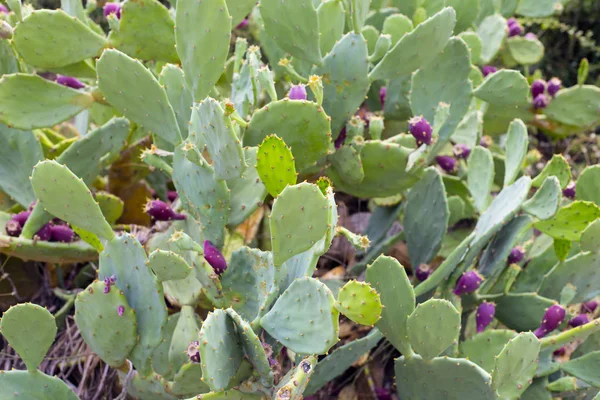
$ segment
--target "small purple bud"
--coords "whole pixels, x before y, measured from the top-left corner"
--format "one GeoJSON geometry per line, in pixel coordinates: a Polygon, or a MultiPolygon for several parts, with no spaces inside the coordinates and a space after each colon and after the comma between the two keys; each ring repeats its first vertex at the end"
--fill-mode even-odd
{"type": "Polygon", "coordinates": [[[2,4],[0,4],[0,13],[3,13],[8,14],[9,12],[7,8],[2,4]]]}
{"type": "Polygon", "coordinates": [[[306,100],[307,98],[307,94],[306,89],[304,85],[296,85],[292,86],[289,92],[288,96],[290,100],[306,100]]]}
{"type": "Polygon", "coordinates": [[[244,18],[236,27],[236,29],[246,29],[249,24],[249,22],[247,18],[244,18]]]}
{"type": "Polygon", "coordinates": [[[121,13],[122,5],[118,3],[110,2],[105,4],[103,10],[105,18],[112,14],[114,14],[118,20],[119,19],[121,18],[121,13]]]}
{"type": "Polygon", "coordinates": [[[209,240],[205,240],[204,245],[204,257],[209,264],[211,265],[217,275],[221,275],[227,268],[226,262],[222,254],[209,240]]]}
{"type": "Polygon", "coordinates": [[[51,238],[51,232],[52,224],[48,223],[38,230],[34,236],[35,238],[36,236],[38,240],[45,241],[49,241],[51,238]]]}
{"type": "Polygon", "coordinates": [[[553,305],[547,309],[543,317],[540,327],[536,329],[534,333],[536,337],[541,338],[545,336],[549,333],[557,328],[561,324],[565,317],[566,313],[565,309],[559,305],[553,305]]]}
{"type": "Polygon", "coordinates": [[[175,191],[168,191],[167,193],[167,197],[169,201],[174,202],[178,197],[178,193],[175,191]]]}
{"type": "Polygon", "coordinates": [[[546,89],[547,85],[547,84],[544,80],[538,79],[533,82],[531,86],[531,93],[533,98],[535,98],[539,95],[544,93],[546,89]]]}
{"type": "Polygon", "coordinates": [[[27,220],[31,213],[30,211],[24,211],[13,215],[11,219],[17,222],[22,226],[20,227],[24,226],[27,220]]]}
{"type": "Polygon", "coordinates": [[[347,135],[346,126],[344,125],[338,136],[335,140],[334,144],[336,149],[339,149],[344,143],[346,139],[347,135]]]}
{"type": "Polygon", "coordinates": [[[482,72],[484,77],[486,77],[489,75],[496,73],[498,70],[498,68],[494,66],[487,65],[482,67],[482,72]]]}
{"type": "Polygon", "coordinates": [[[526,38],[524,39],[532,40],[536,40],[538,39],[536,34],[531,32],[527,33],[524,37],[526,38]]]}
{"type": "Polygon", "coordinates": [[[80,89],[85,87],[85,86],[82,82],[77,79],[73,77],[65,76],[61,75],[57,75],[56,82],[62,85],[69,87],[73,89],[80,89]]]}
{"type": "Polygon", "coordinates": [[[417,141],[417,143],[424,143],[430,146],[432,139],[432,128],[428,121],[422,116],[417,116],[409,119],[409,130],[411,134],[417,141]]]}
{"type": "Polygon", "coordinates": [[[553,355],[558,357],[562,356],[566,354],[566,349],[564,346],[558,349],[553,352],[553,355]]]}
{"type": "Polygon", "coordinates": [[[51,228],[51,240],[56,242],[60,242],[67,243],[73,242],[75,236],[73,231],[70,227],[63,225],[53,225],[51,228]]]}
{"type": "Polygon", "coordinates": [[[12,219],[6,223],[5,229],[7,234],[12,237],[19,237],[22,231],[22,226],[16,220],[12,219]]]}
{"type": "Polygon", "coordinates": [[[562,192],[565,197],[572,199],[574,199],[576,194],[576,185],[574,182],[570,182],[565,188],[562,192]]]}
{"type": "Polygon", "coordinates": [[[200,363],[199,342],[200,341],[192,341],[188,346],[186,351],[189,358],[191,362],[196,364],[200,363]]]}
{"type": "Polygon", "coordinates": [[[387,93],[387,87],[383,86],[385,87],[381,87],[379,94],[379,97],[382,108],[384,107],[387,93]]]}
{"type": "Polygon", "coordinates": [[[512,17],[507,20],[507,25],[508,27],[512,26],[516,24],[518,24],[518,20],[516,18],[512,17]]]}
{"type": "Polygon", "coordinates": [[[507,259],[508,264],[512,264],[521,262],[524,258],[525,252],[524,248],[520,246],[515,246],[511,251],[507,259]]]}
{"type": "Polygon", "coordinates": [[[559,78],[553,77],[548,83],[547,90],[549,95],[553,97],[557,94],[557,93],[562,87],[562,82],[559,78]]]}
{"type": "Polygon", "coordinates": [[[117,311],[118,311],[118,315],[121,317],[122,317],[124,313],[124,309],[125,310],[123,305],[119,305],[117,311]]]}
{"type": "Polygon", "coordinates": [[[461,295],[474,292],[478,289],[480,285],[484,278],[476,272],[472,270],[465,273],[458,279],[454,292],[457,296],[461,296],[461,295]]]}
{"type": "Polygon", "coordinates": [[[457,144],[453,146],[453,153],[456,158],[461,159],[467,159],[469,156],[471,151],[467,145],[463,144],[457,144]]]}
{"type": "Polygon", "coordinates": [[[376,387],[375,390],[375,394],[377,398],[377,400],[392,400],[392,395],[389,389],[382,387],[376,387]]]}
{"type": "Polygon", "coordinates": [[[181,220],[186,220],[186,215],[176,213],[168,204],[160,200],[149,200],[145,207],[145,212],[153,218],[158,221],[181,220]]]}
{"type": "Polygon", "coordinates": [[[476,313],[476,318],[477,332],[480,333],[484,331],[494,319],[496,307],[494,303],[483,302],[479,306],[476,313]]]}
{"type": "Polygon", "coordinates": [[[517,22],[513,23],[515,24],[509,26],[508,29],[508,37],[512,37],[519,36],[523,33],[523,27],[517,22]]]}
{"type": "Polygon", "coordinates": [[[533,107],[536,109],[542,109],[547,107],[549,102],[548,98],[545,94],[541,94],[537,96],[536,96],[533,101],[533,107]]]}
{"type": "Polygon", "coordinates": [[[426,264],[422,264],[418,266],[418,267],[415,271],[415,275],[418,281],[422,282],[426,280],[431,274],[432,273],[432,269],[426,264]]]}
{"type": "Polygon", "coordinates": [[[581,314],[576,316],[568,321],[568,326],[575,328],[586,324],[590,322],[590,317],[586,314],[581,314]]]}
{"type": "Polygon", "coordinates": [[[450,156],[436,156],[436,161],[441,168],[448,173],[452,173],[456,170],[457,162],[457,161],[454,157],[450,156]]]}
{"type": "Polygon", "coordinates": [[[581,308],[581,312],[589,313],[593,313],[596,309],[598,306],[598,302],[594,301],[590,301],[588,302],[582,303],[581,308]]]}

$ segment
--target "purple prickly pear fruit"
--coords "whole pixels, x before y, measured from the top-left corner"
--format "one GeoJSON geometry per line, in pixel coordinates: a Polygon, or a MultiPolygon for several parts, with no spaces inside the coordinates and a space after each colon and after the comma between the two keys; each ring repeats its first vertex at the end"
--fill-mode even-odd
{"type": "Polygon", "coordinates": [[[566,310],[562,306],[558,305],[551,305],[546,311],[543,317],[540,327],[536,329],[534,333],[536,337],[541,338],[545,336],[549,333],[554,330],[562,323],[564,319],[566,314],[566,310]]]}
{"type": "Polygon", "coordinates": [[[581,308],[581,312],[589,313],[593,313],[596,309],[598,306],[598,302],[594,301],[590,301],[588,302],[582,303],[581,308]]]}
{"type": "Polygon", "coordinates": [[[383,86],[385,87],[381,87],[379,94],[379,97],[382,108],[384,107],[387,93],[387,87],[383,86]]]}
{"type": "Polygon", "coordinates": [[[344,143],[346,139],[347,135],[346,127],[344,124],[344,126],[340,132],[334,143],[336,149],[339,149],[344,143]]]}
{"type": "Polygon", "coordinates": [[[507,259],[508,264],[511,264],[518,263],[523,260],[525,253],[525,251],[523,247],[519,246],[515,246],[511,251],[507,259]]]}
{"type": "Polygon", "coordinates": [[[124,310],[125,310],[123,305],[119,305],[117,311],[119,316],[123,316],[124,312],[124,310]]]}
{"type": "Polygon", "coordinates": [[[546,89],[547,85],[547,84],[544,80],[538,79],[533,82],[531,86],[531,93],[533,98],[535,98],[539,95],[544,93],[546,89]]]}
{"type": "Polygon", "coordinates": [[[304,85],[296,85],[292,86],[289,92],[288,96],[290,100],[306,100],[307,98],[307,94],[306,89],[304,85]]]}
{"type": "Polygon", "coordinates": [[[62,85],[69,87],[73,89],[80,89],[85,87],[85,86],[82,82],[77,79],[73,77],[60,75],[57,75],[56,82],[62,85]]]}
{"type": "Polygon", "coordinates": [[[568,326],[569,326],[574,328],[579,326],[584,325],[590,322],[590,317],[586,314],[581,314],[574,317],[568,321],[568,326]]]}
{"type": "Polygon", "coordinates": [[[69,227],[65,225],[53,225],[51,228],[51,240],[56,242],[60,242],[69,243],[73,241],[75,236],[73,230],[69,227]]]}
{"type": "Polygon", "coordinates": [[[437,164],[446,172],[451,173],[455,171],[457,166],[457,161],[454,157],[450,156],[437,156],[436,159],[437,164]]]}
{"type": "Polygon", "coordinates": [[[417,116],[409,119],[409,130],[412,136],[416,139],[418,144],[422,143],[430,145],[432,140],[432,128],[428,121],[422,116],[417,116]]]}
{"type": "Polygon", "coordinates": [[[544,94],[540,94],[534,98],[533,103],[533,107],[536,109],[542,109],[547,107],[549,102],[548,97],[544,94]]]}
{"type": "Polygon", "coordinates": [[[196,364],[200,363],[199,342],[200,341],[192,341],[188,346],[186,351],[189,358],[191,362],[196,364]]]}
{"type": "Polygon", "coordinates": [[[30,211],[23,211],[13,215],[11,219],[17,222],[22,226],[20,227],[24,226],[31,213],[30,211]]]}
{"type": "Polygon", "coordinates": [[[518,22],[516,18],[512,17],[507,20],[507,26],[509,27],[515,25],[513,24],[518,24],[518,22]]]}
{"type": "Polygon", "coordinates": [[[12,237],[19,237],[22,231],[22,226],[16,220],[12,219],[6,223],[5,229],[7,234],[12,237]]]}
{"type": "Polygon", "coordinates": [[[479,306],[476,313],[476,320],[477,332],[480,333],[484,331],[494,319],[496,307],[494,303],[483,302],[479,306]]]}
{"type": "Polygon", "coordinates": [[[247,18],[244,18],[236,27],[236,29],[246,29],[249,24],[249,22],[247,18]]]}
{"type": "Polygon", "coordinates": [[[531,32],[527,33],[524,37],[526,38],[524,39],[533,40],[537,40],[537,35],[534,33],[531,32]]]}
{"type": "Polygon", "coordinates": [[[457,144],[453,146],[453,153],[456,158],[461,159],[467,159],[469,156],[471,151],[467,145],[463,144],[457,144]]]}
{"type": "Polygon", "coordinates": [[[455,295],[460,296],[464,294],[472,293],[476,291],[480,287],[483,277],[477,272],[472,270],[464,273],[458,280],[455,287],[454,292],[455,295]]]}
{"type": "Polygon", "coordinates": [[[553,77],[548,83],[547,90],[548,94],[554,98],[557,93],[562,87],[562,82],[559,78],[553,77]]]}
{"type": "Polygon", "coordinates": [[[375,388],[375,392],[377,399],[378,400],[392,400],[392,395],[389,389],[382,387],[377,387],[375,388]]]}
{"type": "Polygon", "coordinates": [[[52,225],[51,223],[47,223],[38,230],[34,236],[35,237],[39,240],[44,241],[49,241],[51,238],[51,231],[52,225]]]}
{"type": "Polygon", "coordinates": [[[482,67],[482,72],[484,77],[486,77],[489,75],[496,73],[498,70],[498,68],[494,66],[487,65],[482,67]]]}
{"type": "Polygon", "coordinates": [[[566,354],[566,349],[564,346],[558,349],[553,352],[553,355],[558,357],[562,356],[566,354]]]}
{"type": "Polygon", "coordinates": [[[574,199],[576,194],[576,185],[574,182],[570,182],[565,188],[562,192],[565,197],[572,199],[574,199]]]}
{"type": "Polygon", "coordinates": [[[168,191],[167,193],[167,197],[169,201],[173,202],[174,201],[178,198],[178,193],[175,191],[168,191]]]}
{"type": "Polygon", "coordinates": [[[415,275],[418,281],[422,282],[426,280],[431,275],[432,271],[432,269],[426,264],[420,264],[415,271],[415,275]]]}
{"type": "Polygon", "coordinates": [[[185,220],[186,216],[182,214],[177,213],[166,203],[160,200],[149,200],[145,207],[145,212],[153,218],[158,221],[181,220],[185,220]]]}
{"type": "Polygon", "coordinates": [[[513,24],[508,26],[508,37],[512,37],[519,36],[523,33],[523,28],[519,22],[517,21],[516,20],[513,24]]]}
{"type": "Polygon", "coordinates": [[[8,14],[9,12],[7,8],[2,4],[0,4],[0,13],[3,13],[8,14]]]}
{"type": "Polygon", "coordinates": [[[122,5],[118,3],[110,2],[105,4],[103,10],[105,18],[112,14],[114,14],[118,20],[119,19],[121,18],[121,13],[122,5]]]}
{"type": "Polygon", "coordinates": [[[222,254],[209,240],[205,240],[203,248],[204,248],[204,257],[214,270],[217,275],[221,275],[227,268],[227,264],[222,254]]]}

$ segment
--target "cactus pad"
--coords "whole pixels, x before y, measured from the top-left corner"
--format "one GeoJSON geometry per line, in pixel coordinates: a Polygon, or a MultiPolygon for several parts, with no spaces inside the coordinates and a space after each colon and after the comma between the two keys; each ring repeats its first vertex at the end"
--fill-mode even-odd
{"type": "Polygon", "coordinates": [[[493,74],[490,74],[478,88],[473,93],[476,97],[491,104],[502,106],[515,106],[521,104],[523,100],[527,101],[529,90],[529,85],[526,79],[518,71],[510,70],[501,70],[493,74]]]}
{"type": "Polygon", "coordinates": [[[568,184],[571,179],[571,173],[569,164],[565,158],[562,155],[558,154],[557,155],[553,155],[552,159],[546,164],[544,168],[533,180],[532,185],[535,187],[540,187],[548,176],[556,176],[560,183],[561,188],[565,188],[568,184]]]}
{"type": "Polygon", "coordinates": [[[411,315],[407,318],[407,332],[410,343],[416,353],[417,353],[427,360],[432,359],[440,354],[458,340],[458,336],[460,332],[460,314],[452,304],[445,300],[435,299],[431,299],[423,303],[419,304],[411,315]]]}
{"type": "Polygon", "coordinates": [[[526,125],[520,120],[517,119],[510,123],[506,141],[506,153],[504,179],[504,186],[510,185],[518,175],[522,168],[528,148],[529,140],[526,125]]]}
{"type": "Polygon", "coordinates": [[[595,372],[600,364],[600,351],[594,351],[596,352],[591,352],[583,356],[569,361],[561,365],[561,369],[567,373],[574,376],[587,383],[596,387],[600,386],[600,379],[595,372]]]}
{"type": "Polygon", "coordinates": [[[478,365],[489,373],[493,372],[498,354],[502,351],[507,343],[517,335],[516,332],[509,330],[493,330],[489,329],[476,335],[470,339],[466,340],[460,344],[460,356],[466,358],[478,365]]]}
{"type": "Polygon", "coordinates": [[[113,225],[122,216],[124,209],[124,202],[118,197],[110,193],[106,192],[96,192],[95,198],[105,218],[109,224],[113,225]]]}
{"type": "Polygon", "coordinates": [[[600,208],[592,202],[576,201],[559,209],[555,216],[549,219],[535,223],[534,227],[544,233],[556,239],[575,241],[579,240],[583,231],[587,228],[589,224],[600,217],[600,208]]]}
{"type": "Polygon", "coordinates": [[[364,172],[359,151],[355,147],[350,145],[351,146],[343,146],[336,150],[336,152],[330,156],[330,158],[332,165],[340,179],[344,181],[344,183],[351,186],[352,185],[360,184],[364,178],[364,172]]]}
{"type": "Polygon", "coordinates": [[[163,341],[154,351],[152,357],[152,367],[154,371],[166,379],[173,379],[174,372],[169,360],[169,351],[174,331],[181,313],[176,313],[169,316],[163,332],[163,341]]]}
{"type": "Polygon", "coordinates": [[[235,27],[248,15],[250,14],[252,10],[256,3],[254,0],[227,0],[227,7],[232,20],[232,26],[235,27]]]}
{"type": "Polygon", "coordinates": [[[78,398],[71,388],[58,378],[49,376],[39,372],[31,373],[27,371],[20,371],[15,370],[11,371],[0,371],[0,399],[7,400],[17,398],[41,400],[46,399],[78,400],[78,398]]]}
{"type": "Polygon", "coordinates": [[[281,138],[275,135],[268,135],[263,141],[258,148],[256,160],[256,169],[261,180],[268,191],[274,198],[278,196],[284,190],[287,185],[296,185],[297,176],[294,158],[290,149],[281,138]]]}
{"type": "Polygon", "coordinates": [[[330,290],[322,283],[312,278],[305,277],[296,279],[279,298],[272,308],[260,321],[262,327],[272,336],[294,352],[302,354],[325,354],[338,340],[339,320],[339,312],[334,308],[335,300],[330,290]]]}
{"type": "Polygon", "coordinates": [[[549,176],[532,198],[526,201],[523,205],[523,210],[529,214],[541,220],[545,220],[550,218],[556,214],[560,205],[562,194],[559,179],[554,176],[549,176]]]}
{"type": "Polygon", "coordinates": [[[494,164],[491,152],[487,149],[477,145],[471,152],[468,161],[468,171],[467,180],[469,191],[473,199],[474,206],[481,212],[485,211],[491,200],[491,190],[494,178],[494,164]]]}
{"type": "Polygon", "coordinates": [[[577,86],[560,91],[544,111],[544,114],[551,119],[567,125],[582,127],[590,126],[596,124],[600,118],[597,111],[600,106],[600,88],[589,85],[577,86]]]}
{"type": "Polygon", "coordinates": [[[336,43],[342,36],[344,34],[345,20],[345,12],[344,7],[341,2],[335,1],[324,1],[319,4],[317,8],[320,34],[320,47],[322,56],[328,54],[336,43]]]}
{"type": "Polygon", "coordinates": [[[380,319],[382,308],[380,296],[368,283],[360,282],[353,280],[345,284],[339,291],[337,301],[335,305],[339,312],[358,324],[365,325],[374,325],[380,319]]]}
{"type": "Polygon", "coordinates": [[[177,65],[167,64],[162,68],[159,78],[159,83],[164,87],[169,101],[174,111],[182,137],[188,131],[189,123],[191,118],[193,99],[191,91],[185,79],[184,73],[177,65]]]}
{"type": "Polygon", "coordinates": [[[540,342],[534,334],[530,332],[524,332],[519,334],[508,342],[502,351],[498,354],[492,376],[492,386],[498,393],[501,398],[517,399],[526,390],[537,369],[537,361],[540,350],[540,342]]]}
{"type": "MultiPolygon", "coordinates": [[[[21,237],[11,237],[1,234],[0,237],[0,253],[19,258],[23,260],[32,260],[59,264],[64,263],[77,263],[97,260],[98,256],[98,251],[91,246],[81,241],[69,243],[60,243],[44,241],[38,241],[21,237]]],[[[0,221],[6,221],[1,219],[0,221]]]]}
{"type": "Polygon", "coordinates": [[[184,279],[189,275],[192,269],[181,256],[173,252],[158,249],[149,254],[149,265],[159,281],[179,280],[184,279]]]}
{"type": "Polygon", "coordinates": [[[591,201],[600,206],[600,165],[596,165],[585,168],[577,180],[576,187],[576,198],[579,200],[591,201]]]}
{"type": "Polygon", "coordinates": [[[199,321],[194,311],[194,308],[186,305],[182,307],[170,344],[168,357],[170,365],[173,371],[177,371],[189,361],[189,357],[186,351],[191,342],[198,340],[198,335],[200,330],[199,321]]]}
{"type": "Polygon", "coordinates": [[[496,55],[500,49],[503,43],[507,33],[506,25],[507,23],[504,17],[498,14],[494,14],[486,17],[479,26],[477,33],[481,40],[482,44],[481,63],[489,63],[496,55]]]}
{"type": "Polygon", "coordinates": [[[246,168],[239,178],[227,181],[227,186],[230,190],[230,213],[228,221],[228,226],[233,227],[238,225],[245,221],[262,205],[267,193],[267,189],[259,177],[259,173],[256,169],[258,148],[254,147],[246,147],[244,149],[246,168]]]}
{"type": "Polygon", "coordinates": [[[169,391],[173,394],[182,397],[194,396],[200,393],[206,393],[210,391],[210,388],[201,380],[202,374],[201,365],[190,362],[182,366],[175,376],[173,378],[173,382],[169,382],[169,391]]]}
{"type": "Polygon", "coordinates": [[[135,313],[129,306],[125,297],[118,288],[113,286],[108,293],[105,293],[106,284],[101,281],[95,281],[77,296],[75,303],[76,310],[75,321],[87,345],[105,362],[113,368],[121,367],[137,343],[137,325],[135,313]]]}
{"type": "Polygon", "coordinates": [[[586,301],[598,295],[598,285],[600,281],[599,264],[600,266],[600,253],[580,253],[558,264],[543,278],[540,289],[540,294],[549,298],[559,300],[562,289],[568,282],[577,288],[575,296],[571,299],[570,303],[576,303],[586,301]]]}
{"type": "Polygon", "coordinates": [[[546,309],[556,303],[553,300],[540,296],[535,293],[520,293],[518,294],[509,294],[496,300],[496,318],[509,328],[522,331],[534,330],[538,328],[546,309]]]}

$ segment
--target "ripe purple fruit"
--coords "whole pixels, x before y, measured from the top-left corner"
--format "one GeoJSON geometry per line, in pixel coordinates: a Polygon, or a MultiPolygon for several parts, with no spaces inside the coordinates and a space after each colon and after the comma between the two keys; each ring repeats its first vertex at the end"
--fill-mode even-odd
{"type": "Polygon", "coordinates": [[[523,28],[519,22],[516,20],[513,24],[508,26],[508,37],[512,37],[519,36],[523,33],[523,28]]]}
{"type": "Polygon", "coordinates": [[[446,172],[451,173],[455,171],[457,165],[457,161],[454,157],[450,156],[436,156],[436,161],[441,168],[446,172]]]}
{"type": "Polygon", "coordinates": [[[524,248],[520,246],[515,246],[511,251],[507,259],[508,264],[512,264],[521,262],[524,258],[525,252],[524,248]]]}
{"type": "Polygon", "coordinates": [[[518,22],[516,18],[512,17],[507,20],[507,26],[509,27],[515,25],[513,24],[518,24],[518,22]]]}
{"type": "Polygon", "coordinates": [[[209,240],[205,240],[203,248],[204,248],[204,257],[214,270],[217,275],[221,275],[227,268],[227,264],[222,254],[209,240]]]}
{"type": "Polygon", "coordinates": [[[418,144],[425,144],[430,145],[432,140],[432,128],[428,121],[422,116],[417,116],[409,119],[409,130],[412,136],[416,139],[418,144]]]}
{"type": "Polygon", "coordinates": [[[533,40],[537,40],[537,35],[531,32],[527,33],[524,37],[526,38],[524,39],[533,40]]]}
{"type": "Polygon", "coordinates": [[[69,243],[73,241],[75,236],[73,230],[69,227],[65,225],[52,225],[51,228],[51,240],[57,242],[69,243]]]}
{"type": "Polygon", "coordinates": [[[590,322],[590,317],[586,314],[581,314],[574,317],[568,321],[568,326],[569,326],[574,328],[579,326],[584,325],[590,322]]]}
{"type": "Polygon", "coordinates": [[[389,389],[382,387],[377,387],[375,388],[375,392],[377,399],[378,400],[392,400],[392,395],[389,389]]]}
{"type": "Polygon", "coordinates": [[[566,351],[566,348],[563,346],[553,352],[553,355],[559,357],[565,355],[566,351]]]}
{"type": "Polygon", "coordinates": [[[595,311],[598,306],[598,302],[594,301],[590,301],[588,302],[582,303],[581,308],[581,312],[592,313],[595,311]]]}
{"type": "Polygon", "coordinates": [[[290,100],[306,100],[307,98],[307,94],[306,89],[304,85],[296,85],[292,86],[289,92],[288,96],[290,100]]]}
{"type": "Polygon", "coordinates": [[[382,108],[384,107],[387,93],[387,89],[385,86],[380,88],[379,97],[382,108]]]}
{"type": "Polygon", "coordinates": [[[145,212],[153,218],[158,221],[181,220],[185,220],[186,216],[182,214],[177,213],[166,203],[160,200],[149,200],[145,207],[145,212]]]}
{"type": "Polygon", "coordinates": [[[121,4],[112,2],[110,2],[105,4],[103,10],[105,18],[112,14],[114,14],[118,20],[119,19],[121,18],[121,12],[122,8],[121,4]]]}
{"type": "Polygon", "coordinates": [[[175,191],[168,191],[167,193],[167,197],[169,201],[173,202],[174,201],[178,198],[178,193],[175,191]]]}
{"type": "Polygon", "coordinates": [[[82,82],[77,79],[73,77],[60,75],[57,75],[56,82],[62,85],[69,87],[73,89],[81,89],[85,87],[85,86],[82,82]]]}
{"type": "Polygon", "coordinates": [[[3,13],[8,14],[9,12],[7,8],[2,4],[0,4],[0,13],[3,13]]]}
{"type": "Polygon", "coordinates": [[[559,78],[553,77],[548,83],[547,90],[549,95],[553,97],[555,97],[556,93],[560,90],[562,86],[562,82],[559,78]]]}
{"type": "Polygon", "coordinates": [[[192,341],[188,346],[186,351],[189,358],[191,362],[196,364],[200,363],[199,342],[200,341],[192,341]]]}
{"type": "Polygon", "coordinates": [[[534,98],[535,98],[539,95],[544,93],[546,89],[547,85],[547,84],[544,80],[538,79],[533,82],[531,86],[531,93],[533,97],[534,98]]]}
{"type": "Polygon", "coordinates": [[[38,240],[45,241],[49,241],[51,238],[51,231],[52,225],[51,223],[47,223],[38,230],[34,236],[34,238],[37,238],[38,240]]]}
{"type": "Polygon", "coordinates": [[[489,75],[496,73],[498,70],[498,68],[494,66],[487,65],[482,67],[482,72],[484,77],[486,77],[489,75]]]}
{"type": "Polygon", "coordinates": [[[568,197],[566,198],[574,199],[576,195],[576,185],[574,182],[570,182],[565,188],[562,192],[563,196],[568,197]]]}
{"type": "Polygon", "coordinates": [[[22,227],[16,220],[12,219],[6,222],[5,229],[7,234],[12,237],[19,237],[22,231],[22,227]]]}
{"type": "Polygon", "coordinates": [[[236,29],[244,29],[248,26],[249,22],[247,18],[244,18],[236,27],[236,29]]]}
{"type": "Polygon", "coordinates": [[[544,94],[540,94],[534,98],[533,103],[533,107],[536,109],[542,109],[547,107],[549,102],[548,97],[544,94]]]}
{"type": "Polygon", "coordinates": [[[477,332],[480,333],[484,331],[494,319],[496,307],[494,303],[483,302],[479,306],[476,313],[476,320],[477,332]]]}
{"type": "Polygon", "coordinates": [[[469,156],[471,151],[467,145],[463,144],[457,144],[453,146],[453,153],[456,158],[461,159],[467,159],[469,156]]]}
{"type": "Polygon", "coordinates": [[[345,124],[338,136],[335,140],[334,145],[336,149],[339,149],[344,143],[346,139],[347,135],[347,132],[345,124]]]}
{"type": "Polygon", "coordinates": [[[566,310],[562,306],[558,305],[551,305],[546,311],[543,317],[540,327],[536,329],[534,333],[536,337],[541,338],[545,336],[549,333],[554,330],[562,323],[564,319],[566,314],[566,310]]]}
{"type": "Polygon", "coordinates": [[[415,275],[418,281],[422,282],[429,278],[432,272],[432,269],[426,264],[420,264],[415,271],[415,275]]]}
{"type": "Polygon", "coordinates": [[[24,226],[31,213],[30,211],[23,211],[19,213],[13,215],[11,219],[16,221],[17,222],[22,226],[24,226]]]}
{"type": "Polygon", "coordinates": [[[464,294],[472,293],[476,291],[480,286],[484,278],[477,272],[473,270],[464,273],[458,280],[454,291],[454,295],[460,296],[464,294]]]}

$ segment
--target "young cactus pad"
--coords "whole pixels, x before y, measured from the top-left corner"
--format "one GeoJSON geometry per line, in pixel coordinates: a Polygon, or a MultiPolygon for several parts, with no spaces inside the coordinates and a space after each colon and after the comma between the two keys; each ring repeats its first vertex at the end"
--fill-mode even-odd
{"type": "Polygon", "coordinates": [[[360,282],[354,280],[347,283],[342,287],[338,294],[336,305],[338,311],[353,321],[365,325],[374,325],[380,318],[382,310],[380,296],[368,283],[360,282]]]}

